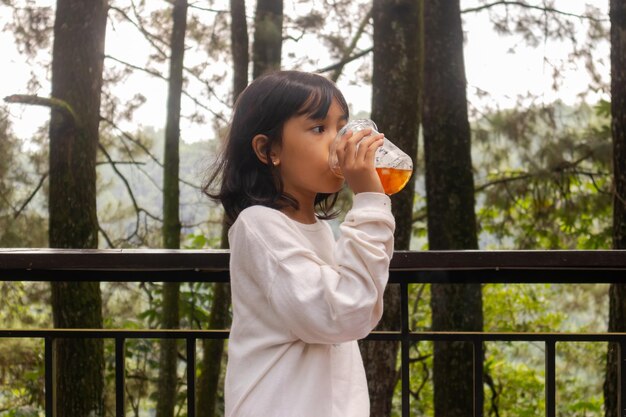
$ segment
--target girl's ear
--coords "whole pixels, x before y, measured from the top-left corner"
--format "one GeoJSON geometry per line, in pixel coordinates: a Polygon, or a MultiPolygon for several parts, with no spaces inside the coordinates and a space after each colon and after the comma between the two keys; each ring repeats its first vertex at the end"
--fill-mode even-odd
{"type": "MultiPolygon", "coordinates": [[[[268,146],[271,146],[269,142],[269,138],[265,135],[260,134],[255,136],[252,140],[252,147],[258,159],[263,163],[267,165],[271,165],[268,163],[268,146]]],[[[275,166],[280,164],[279,155],[274,146],[272,148],[269,154],[271,159],[271,164],[275,166]]]]}

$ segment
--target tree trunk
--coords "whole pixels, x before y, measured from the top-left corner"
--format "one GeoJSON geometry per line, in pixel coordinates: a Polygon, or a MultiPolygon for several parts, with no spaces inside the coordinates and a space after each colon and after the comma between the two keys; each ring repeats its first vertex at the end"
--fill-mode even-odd
{"type": "MultiPolygon", "coordinates": [[[[67,417],[90,416],[101,417],[105,415],[104,408],[104,352],[102,339],[56,339],[53,359],[55,376],[54,389],[55,407],[54,416],[59,417],[67,417]]],[[[54,282],[52,286],[51,302],[53,307],[53,319],[55,328],[103,328],[103,323],[101,308],[102,302],[100,289],[98,283],[80,282],[82,283],[54,282]]]]}
{"type": "Polygon", "coordinates": [[[231,49],[233,57],[233,68],[234,72],[233,89],[233,104],[239,95],[246,87],[248,83],[248,71],[249,57],[248,48],[249,46],[247,28],[247,24],[245,12],[245,0],[230,0],[231,14],[231,49]]]}
{"type": "Polygon", "coordinates": [[[171,39],[170,73],[168,89],[167,114],[165,133],[164,164],[164,180],[163,213],[164,217],[163,236],[164,247],[170,249],[180,249],[180,239],[181,225],[179,217],[179,153],[181,101],[183,78],[184,44],[185,40],[187,11],[188,6],[186,0],[176,0],[173,11],[173,18],[174,24],[171,39]]]}
{"type": "MultiPolygon", "coordinates": [[[[216,407],[218,400],[218,391],[221,372],[221,360],[224,350],[224,340],[203,340],[203,359],[201,365],[201,371],[198,382],[196,413],[197,417],[212,417],[216,415],[216,407]]],[[[230,288],[229,284],[223,283],[215,283],[213,287],[213,302],[210,313],[209,325],[209,329],[225,329],[229,325],[230,319],[229,311],[230,301],[230,288]]]]}
{"type": "MultiPolygon", "coordinates": [[[[373,6],[374,38],[372,92],[372,118],[384,135],[412,157],[415,165],[419,127],[419,101],[420,35],[416,28],[419,24],[419,0],[403,0],[397,1],[375,0],[373,6]]],[[[398,348],[398,342],[362,342],[360,345],[367,375],[371,407],[370,416],[391,416],[392,397],[397,381],[396,361],[398,348]]],[[[392,209],[396,222],[395,249],[409,249],[412,227],[412,217],[415,180],[413,176],[405,188],[400,192],[392,197],[392,209]]],[[[385,308],[383,317],[378,327],[379,330],[399,330],[400,304],[400,293],[397,285],[391,285],[387,287],[384,299],[385,308]]]]}
{"type": "MultiPolygon", "coordinates": [[[[424,107],[423,118],[425,149],[428,235],[430,250],[461,249],[478,249],[474,206],[474,189],[471,158],[471,141],[467,110],[466,87],[463,52],[463,35],[459,0],[429,0],[424,3],[425,41],[424,62],[424,107]]],[[[473,347],[466,343],[434,342],[434,396],[435,416],[464,417],[473,414],[473,347]]],[[[481,331],[483,322],[481,288],[479,284],[458,285],[432,284],[431,289],[432,329],[436,331],[481,331]]]]}
{"type": "Polygon", "coordinates": [[[253,78],[255,79],[267,72],[280,69],[281,62],[282,40],[283,12],[283,0],[258,0],[255,18],[255,24],[253,48],[253,78]]]}
{"type": "MultiPolygon", "coordinates": [[[[107,7],[107,1],[58,0],[55,19],[52,70],[52,97],[65,103],[70,111],[60,111],[57,107],[51,110],[50,133],[49,245],[54,248],[98,248],[98,224],[96,210],[96,173],[95,166],[97,149],[107,7]]],[[[59,417],[88,416],[104,416],[104,353],[102,339],[60,339],[55,341],[54,360],[55,415],[59,417]]],[[[58,328],[102,328],[102,304],[99,283],[77,283],[51,282],[53,325],[58,328]]]]}
{"type": "MultiPolygon", "coordinates": [[[[614,183],[615,191],[613,201],[613,249],[626,249],[626,71],[626,4],[620,0],[610,0],[611,40],[611,102],[612,126],[614,183]]],[[[605,416],[610,417],[619,417],[617,395],[619,386],[617,369],[618,363],[618,349],[616,344],[609,344],[604,391],[605,407],[605,416]]],[[[610,303],[608,332],[626,332],[626,284],[612,284],[609,291],[610,303]]]]}
{"type": "MultiPolygon", "coordinates": [[[[163,211],[164,215],[163,234],[164,247],[168,249],[180,249],[180,241],[181,225],[179,217],[179,160],[180,116],[183,75],[184,47],[187,22],[187,0],[176,0],[172,11],[173,25],[171,40],[170,72],[168,89],[167,116],[165,134],[163,211]]],[[[177,339],[161,339],[158,397],[156,417],[173,417],[176,404],[177,369],[177,339]]],[[[168,329],[179,328],[179,283],[171,282],[163,285],[162,327],[168,329]]]]}
{"type": "MultiPolygon", "coordinates": [[[[177,345],[178,339],[161,339],[160,350],[158,389],[158,395],[156,413],[156,417],[173,417],[176,405],[177,383],[178,378],[177,373],[177,356],[178,352],[177,345]]],[[[164,283],[161,325],[165,329],[174,329],[179,327],[179,283],[164,283]]],[[[194,373],[195,370],[188,370],[194,373]]]]}
{"type": "MultiPolygon", "coordinates": [[[[218,399],[218,390],[221,373],[222,358],[224,351],[224,340],[203,340],[203,356],[197,390],[196,417],[215,417],[218,399]]],[[[245,12],[245,0],[230,0],[231,12],[231,49],[233,57],[233,103],[235,103],[238,97],[248,84],[248,66],[249,60],[247,26],[245,12]]],[[[209,329],[224,329],[229,325],[230,289],[229,284],[215,283],[213,287],[213,303],[211,307],[209,323],[209,329]]],[[[228,222],[225,218],[222,224],[221,249],[228,249],[228,222]]]]}

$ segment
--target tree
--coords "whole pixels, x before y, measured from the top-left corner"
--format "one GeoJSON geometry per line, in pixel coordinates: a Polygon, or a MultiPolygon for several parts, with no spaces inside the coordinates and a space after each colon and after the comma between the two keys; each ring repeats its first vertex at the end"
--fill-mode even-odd
{"type": "MultiPolygon", "coordinates": [[[[99,115],[107,8],[107,1],[87,2],[75,0],[57,0],[52,61],[52,105],[50,128],[49,244],[54,248],[96,248],[98,244],[98,223],[96,213],[96,177],[95,166],[98,141],[99,115]]],[[[104,360],[103,340],[57,340],[55,358],[56,416],[104,416],[103,377],[104,360]]],[[[103,324],[99,283],[87,282],[51,282],[54,326],[60,328],[101,328],[103,324]]]]}
{"type": "Polygon", "coordinates": [[[257,5],[254,23],[253,62],[253,78],[256,78],[267,72],[280,69],[281,62],[282,42],[283,16],[283,0],[258,0],[257,5]]]}
{"type": "MultiPolygon", "coordinates": [[[[415,0],[388,1],[382,0],[375,0],[373,5],[374,37],[374,49],[372,83],[372,118],[386,136],[415,160],[417,156],[417,143],[419,127],[420,63],[420,35],[418,30],[420,19],[419,1],[415,0]]],[[[392,399],[397,380],[396,364],[398,344],[394,342],[363,342],[360,346],[366,368],[371,406],[371,416],[387,416],[391,414],[392,399]]],[[[403,190],[392,198],[392,209],[396,222],[395,249],[409,249],[412,227],[412,219],[415,179],[414,175],[403,190]]],[[[385,313],[378,328],[384,330],[398,329],[398,317],[400,317],[400,292],[397,285],[389,285],[384,297],[385,313]]]]}
{"type": "MultiPolygon", "coordinates": [[[[203,340],[203,359],[198,384],[198,392],[196,406],[196,416],[201,417],[213,417],[216,413],[219,380],[221,373],[222,358],[224,353],[224,341],[216,339],[203,340]]],[[[230,4],[231,12],[231,51],[233,58],[233,105],[247,85],[248,81],[248,66],[249,62],[247,25],[245,13],[245,0],[231,0],[230,4]]],[[[230,303],[230,284],[216,283],[213,286],[213,294],[208,329],[221,329],[226,327],[230,319],[229,311],[230,303]]],[[[228,232],[230,222],[224,217],[222,224],[222,230],[220,247],[228,250],[228,232]]]]}
{"type": "MultiPolygon", "coordinates": [[[[429,0],[424,3],[424,103],[423,118],[426,173],[428,241],[430,250],[457,249],[478,249],[474,210],[474,188],[471,159],[471,143],[467,109],[466,86],[463,52],[463,36],[459,0],[429,0]]],[[[473,414],[473,347],[466,343],[450,342],[434,342],[434,388],[435,416],[461,417],[473,414]]],[[[477,284],[458,285],[442,284],[432,284],[431,289],[432,329],[436,331],[482,331],[482,308],[481,287],[477,284]]]]}
{"type": "MultiPolygon", "coordinates": [[[[171,49],[167,107],[167,116],[164,151],[164,164],[163,213],[164,217],[163,232],[163,244],[166,249],[180,249],[180,241],[181,225],[179,215],[180,196],[179,189],[179,155],[181,99],[183,83],[183,67],[185,47],[185,38],[187,23],[187,0],[176,0],[172,12],[173,25],[170,44],[171,49]]],[[[178,352],[176,339],[161,339],[160,368],[156,417],[173,417],[175,413],[177,386],[177,360],[178,352]]],[[[179,328],[179,304],[180,282],[167,282],[163,284],[162,327],[168,329],[179,328]]],[[[187,371],[196,373],[194,368],[187,371]]]]}
{"type": "MultiPolygon", "coordinates": [[[[626,74],[624,70],[626,66],[626,5],[623,1],[611,0],[610,5],[611,35],[611,106],[613,150],[613,178],[614,184],[613,207],[613,249],[626,249],[626,74]]],[[[604,394],[605,398],[605,413],[607,417],[619,416],[622,412],[618,408],[617,394],[619,389],[618,372],[619,367],[618,356],[619,347],[614,344],[609,344],[604,394]]],[[[626,284],[612,284],[609,291],[610,303],[608,332],[626,332],[626,284]]]]}
{"type": "Polygon", "coordinates": [[[245,12],[245,0],[230,0],[231,14],[231,51],[233,58],[233,105],[238,97],[248,84],[248,67],[249,63],[247,22],[245,12]]]}

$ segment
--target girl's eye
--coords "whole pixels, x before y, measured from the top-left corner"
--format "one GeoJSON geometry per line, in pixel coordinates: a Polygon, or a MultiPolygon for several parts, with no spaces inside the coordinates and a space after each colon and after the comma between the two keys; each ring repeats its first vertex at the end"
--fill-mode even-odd
{"type": "Polygon", "coordinates": [[[323,133],[324,131],[324,126],[317,126],[312,129],[315,133],[323,133]]]}

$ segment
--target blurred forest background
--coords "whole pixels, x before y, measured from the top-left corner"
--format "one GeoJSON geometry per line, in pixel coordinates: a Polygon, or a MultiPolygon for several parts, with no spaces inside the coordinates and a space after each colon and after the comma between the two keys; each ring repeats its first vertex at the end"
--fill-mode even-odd
{"type": "MultiPolygon", "coordinates": [[[[3,60],[0,113],[0,247],[226,249],[221,208],[202,195],[202,184],[219,151],[235,98],[252,79],[277,68],[319,72],[335,81],[345,93],[354,117],[371,117],[383,132],[414,158],[415,173],[406,189],[393,197],[397,249],[626,249],[626,5],[620,0],[371,0],[229,0],[54,0],[0,0],[3,60]]],[[[229,286],[200,283],[33,283],[0,281],[0,328],[229,328],[229,286]]],[[[413,330],[558,331],[625,331],[626,291],[620,285],[437,285],[411,285],[413,330]]],[[[128,340],[126,347],[126,411],[130,416],[186,416],[185,353],[175,340],[128,340]]],[[[413,344],[411,352],[411,415],[459,417],[472,414],[471,345],[439,342],[413,344]]],[[[485,416],[535,416],[545,414],[543,344],[487,342],[484,366],[485,416]]],[[[88,340],[57,344],[57,416],[114,416],[114,344],[88,340]]],[[[561,416],[617,416],[614,349],[605,344],[574,343],[557,346],[557,413],[561,416]]],[[[0,340],[0,416],[43,416],[43,341],[0,340]]],[[[361,346],[370,385],[372,416],[400,416],[398,346],[392,342],[362,342],[361,346]]],[[[220,341],[204,341],[198,348],[196,416],[223,416],[223,382],[226,346],[220,341]]],[[[397,288],[389,286],[381,329],[392,329],[400,307],[397,288]]],[[[341,204],[349,208],[351,193],[342,191],[341,204]]]]}

